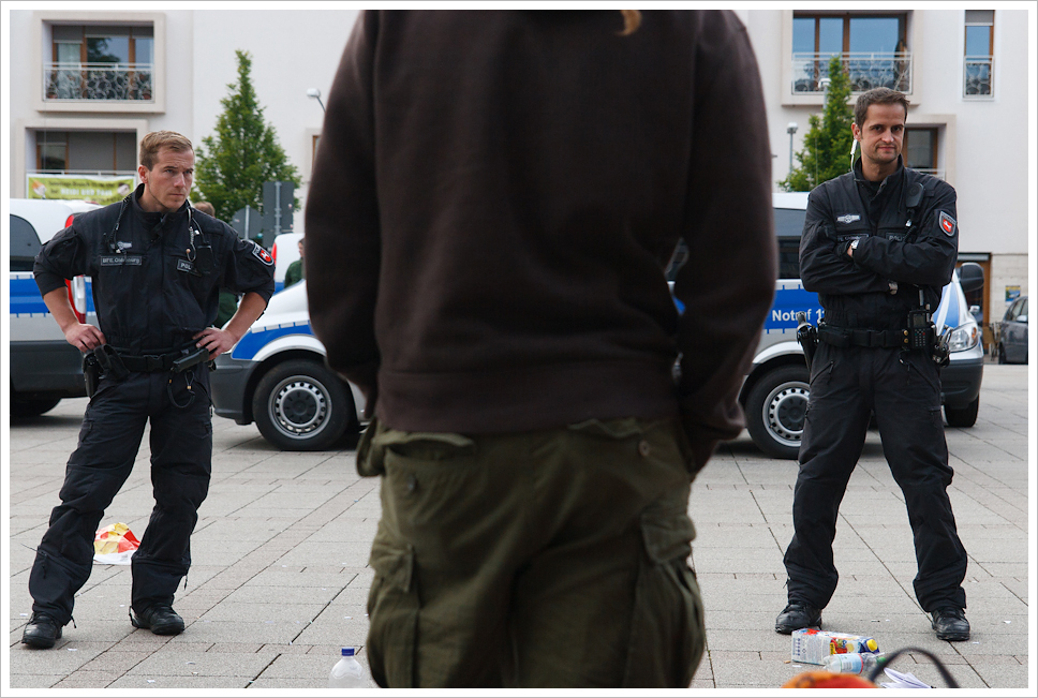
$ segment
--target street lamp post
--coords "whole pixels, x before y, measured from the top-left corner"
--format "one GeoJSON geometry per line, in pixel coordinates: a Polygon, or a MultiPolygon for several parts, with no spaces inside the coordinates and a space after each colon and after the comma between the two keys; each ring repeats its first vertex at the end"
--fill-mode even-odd
{"type": "Polygon", "coordinates": [[[789,172],[792,173],[793,165],[793,149],[794,135],[798,129],[798,122],[789,122],[787,126],[787,132],[790,138],[789,145],[789,172]]]}
{"type": "Polygon", "coordinates": [[[322,109],[322,111],[326,111],[322,101],[321,100],[321,91],[317,88],[311,88],[307,90],[307,97],[313,98],[317,100],[322,109]]]}

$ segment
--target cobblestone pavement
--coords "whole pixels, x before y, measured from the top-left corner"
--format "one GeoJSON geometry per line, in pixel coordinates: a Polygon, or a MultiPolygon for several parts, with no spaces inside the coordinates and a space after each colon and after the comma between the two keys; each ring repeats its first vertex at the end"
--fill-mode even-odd
{"type": "MultiPolygon", "coordinates": [[[[174,604],[188,626],[182,635],[164,638],[132,627],[127,619],[130,583],[129,567],[98,565],[76,601],[75,620],[52,651],[31,650],[19,642],[32,604],[26,588],[29,568],[63,478],[64,464],[75,445],[86,400],[66,400],[44,417],[10,425],[8,583],[5,595],[10,648],[3,664],[5,690],[47,688],[185,689],[322,689],[342,646],[356,646],[363,664],[367,625],[365,603],[372,576],[366,559],[380,513],[376,480],[357,477],[352,448],[320,453],[280,452],[263,440],[255,428],[214,417],[214,478],[192,542],[193,567],[174,604]]],[[[937,641],[911,590],[915,567],[911,535],[901,495],[886,466],[877,432],[871,432],[844,500],[834,550],[842,581],[823,617],[826,629],[874,636],[883,651],[915,646],[936,653],[963,688],[1035,689],[1033,600],[1034,580],[1028,577],[1034,479],[1029,480],[1028,367],[986,365],[979,421],[971,429],[947,429],[955,478],[950,491],[960,533],[970,556],[966,585],[973,638],[960,644],[937,641]]],[[[708,650],[691,687],[770,690],[811,666],[790,663],[790,638],[773,632],[774,619],[785,603],[783,552],[791,535],[791,504],[797,464],[765,458],[745,435],[723,446],[694,484],[689,510],[699,533],[692,552],[706,607],[708,650]]],[[[101,523],[124,522],[140,537],[152,507],[146,437],[134,471],[101,523]]],[[[900,657],[894,666],[936,686],[944,685],[931,662],[919,653],[900,657]]]]}

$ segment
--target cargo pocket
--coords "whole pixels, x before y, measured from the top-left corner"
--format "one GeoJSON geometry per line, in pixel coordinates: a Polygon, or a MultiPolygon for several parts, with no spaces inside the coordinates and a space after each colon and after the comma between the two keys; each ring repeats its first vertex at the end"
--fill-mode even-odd
{"type": "Polygon", "coordinates": [[[415,577],[415,555],[413,546],[389,542],[380,530],[373,544],[369,562],[375,573],[367,604],[370,624],[366,650],[372,677],[380,687],[413,687],[415,683],[415,666],[417,643],[419,600],[415,577]]]}
{"type": "Polygon", "coordinates": [[[642,513],[640,522],[645,553],[638,573],[631,622],[631,631],[623,687],[655,687],[688,688],[703,656],[705,645],[704,611],[695,574],[687,562],[695,528],[675,496],[668,504],[656,502],[642,513]]]}

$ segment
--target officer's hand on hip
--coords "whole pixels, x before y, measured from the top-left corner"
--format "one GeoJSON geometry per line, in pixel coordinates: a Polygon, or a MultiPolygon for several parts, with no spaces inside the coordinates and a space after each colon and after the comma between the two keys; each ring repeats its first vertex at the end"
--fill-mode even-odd
{"type": "Polygon", "coordinates": [[[214,359],[221,354],[232,349],[238,338],[229,331],[212,327],[210,327],[192,337],[197,340],[196,347],[206,347],[210,353],[210,360],[214,359]]]}
{"type": "Polygon", "coordinates": [[[103,334],[98,327],[87,324],[77,323],[70,326],[64,333],[65,337],[69,344],[75,347],[81,351],[90,351],[106,342],[103,334]]]}

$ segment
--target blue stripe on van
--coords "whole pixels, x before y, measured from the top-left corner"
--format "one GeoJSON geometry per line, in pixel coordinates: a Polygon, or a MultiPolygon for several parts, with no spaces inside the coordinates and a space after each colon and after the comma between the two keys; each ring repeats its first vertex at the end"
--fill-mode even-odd
{"type": "Polygon", "coordinates": [[[308,335],[312,336],[313,332],[310,323],[307,321],[268,328],[257,332],[250,331],[238,342],[232,353],[232,358],[243,360],[252,360],[255,356],[265,345],[278,338],[294,334],[308,335]]]}
{"type": "Polygon", "coordinates": [[[40,295],[39,289],[31,273],[26,276],[18,276],[12,275],[9,286],[10,296],[10,315],[37,314],[47,314],[49,311],[40,295]]]}

